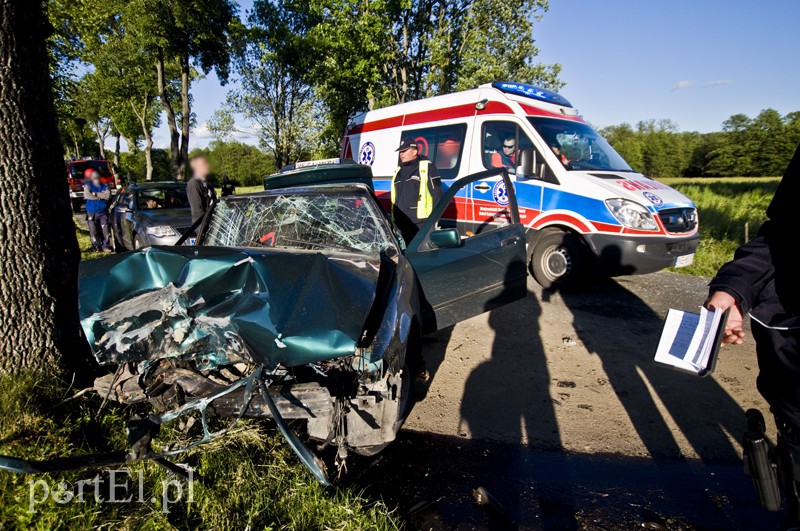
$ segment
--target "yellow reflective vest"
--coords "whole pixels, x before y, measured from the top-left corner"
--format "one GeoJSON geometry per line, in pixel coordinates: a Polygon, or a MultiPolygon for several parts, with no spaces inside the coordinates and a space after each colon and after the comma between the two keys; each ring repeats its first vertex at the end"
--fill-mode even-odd
{"type": "MultiPolygon", "coordinates": [[[[429,170],[430,160],[420,160],[419,163],[420,182],[419,187],[419,196],[417,204],[416,215],[418,219],[425,219],[432,213],[433,207],[433,199],[429,185],[429,170]]],[[[396,197],[396,179],[401,170],[401,166],[398,166],[394,174],[392,181],[391,190],[392,217],[394,220],[394,208],[396,197]]]]}

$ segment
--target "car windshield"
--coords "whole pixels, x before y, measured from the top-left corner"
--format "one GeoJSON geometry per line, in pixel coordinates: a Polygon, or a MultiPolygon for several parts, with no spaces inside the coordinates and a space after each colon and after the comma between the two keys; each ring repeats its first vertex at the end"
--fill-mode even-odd
{"type": "Polygon", "coordinates": [[[189,208],[188,200],[185,188],[179,187],[169,187],[167,188],[147,188],[137,191],[137,203],[139,210],[173,209],[178,208],[189,208]]]}
{"type": "Polygon", "coordinates": [[[366,195],[355,193],[299,193],[295,194],[246,196],[224,198],[216,207],[203,245],[242,247],[277,247],[313,250],[326,250],[365,253],[379,253],[395,246],[373,200],[366,195]]]}
{"type": "Polygon", "coordinates": [[[553,152],[557,155],[567,170],[617,171],[628,172],[633,171],[625,161],[610,145],[606,140],[587,124],[553,118],[529,117],[528,119],[553,152]]]}

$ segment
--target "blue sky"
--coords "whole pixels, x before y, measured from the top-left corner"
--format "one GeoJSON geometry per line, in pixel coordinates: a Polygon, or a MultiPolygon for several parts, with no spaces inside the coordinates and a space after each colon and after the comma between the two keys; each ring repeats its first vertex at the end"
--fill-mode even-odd
{"type": "MultiPolygon", "coordinates": [[[[563,64],[561,78],[567,84],[561,92],[597,127],[652,118],[669,118],[678,124],[681,130],[717,131],[722,121],[734,113],[753,115],[770,106],[783,114],[800,110],[800,31],[795,25],[800,21],[800,0],[763,0],[757,2],[738,0],[550,0],[550,9],[535,27],[536,44],[541,51],[538,61],[563,64]]],[[[193,91],[198,126],[191,138],[192,147],[205,146],[210,139],[205,124],[215,109],[221,105],[229,88],[221,86],[212,74],[194,84],[193,91]]],[[[167,147],[167,128],[162,126],[155,136],[158,147],[167,147]]],[[[244,0],[242,11],[252,4],[244,0]]]]}

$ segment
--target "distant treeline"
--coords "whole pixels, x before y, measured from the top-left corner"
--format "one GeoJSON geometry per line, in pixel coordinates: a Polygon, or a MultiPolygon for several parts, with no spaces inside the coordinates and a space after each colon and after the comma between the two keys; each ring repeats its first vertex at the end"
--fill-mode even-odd
{"type": "Polygon", "coordinates": [[[784,116],[772,109],[766,109],[753,119],[743,114],[733,115],[722,124],[722,131],[713,133],[679,132],[677,124],[669,120],[652,120],[639,122],[635,127],[625,123],[604,128],[600,132],[626,160],[633,169],[651,177],[708,176],[777,176],[782,175],[800,141],[800,112],[793,112],[784,116]]]}
{"type": "MultiPolygon", "coordinates": [[[[275,165],[274,158],[257,147],[236,141],[213,141],[205,148],[192,150],[189,156],[203,155],[208,158],[217,180],[226,174],[240,186],[248,186],[261,184],[264,177],[275,172],[275,165]]],[[[144,181],[146,173],[146,164],[143,150],[139,150],[134,153],[128,153],[124,152],[120,154],[120,165],[124,178],[136,181],[144,181]]],[[[152,151],[153,169],[152,181],[173,180],[173,175],[170,165],[169,150],[154,148],[152,151]]]]}

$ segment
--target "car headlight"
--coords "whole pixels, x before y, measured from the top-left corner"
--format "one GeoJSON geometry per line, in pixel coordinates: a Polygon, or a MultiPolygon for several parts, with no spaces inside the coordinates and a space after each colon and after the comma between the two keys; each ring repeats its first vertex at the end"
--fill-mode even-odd
{"type": "Polygon", "coordinates": [[[152,226],[147,228],[147,233],[152,236],[161,238],[163,237],[174,236],[178,234],[173,227],[169,226],[152,226]]]}
{"type": "Polygon", "coordinates": [[[658,226],[650,211],[641,204],[621,198],[607,199],[605,202],[609,210],[616,219],[625,227],[640,230],[657,230],[658,226]]]}

